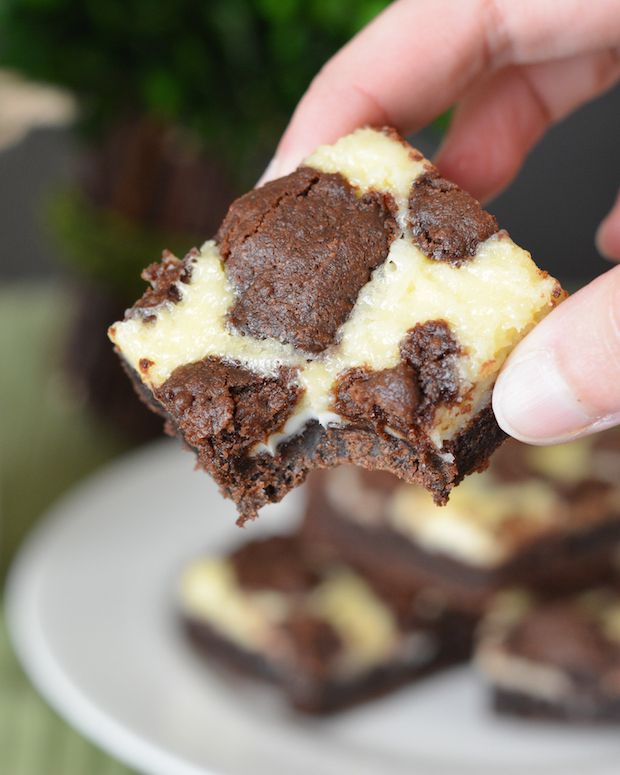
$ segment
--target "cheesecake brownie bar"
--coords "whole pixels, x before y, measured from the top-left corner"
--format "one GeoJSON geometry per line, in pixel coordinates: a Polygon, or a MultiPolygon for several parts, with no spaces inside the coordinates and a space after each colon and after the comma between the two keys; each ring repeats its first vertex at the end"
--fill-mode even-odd
{"type": "Polygon", "coordinates": [[[522,716],[579,722],[609,721],[620,722],[620,592],[614,587],[601,587],[565,599],[541,604],[525,593],[517,591],[505,592],[499,595],[482,624],[476,654],[476,665],[492,688],[494,707],[498,711],[522,716]]]}
{"type": "Polygon", "coordinates": [[[468,473],[482,467],[503,436],[492,414],[490,399],[495,377],[512,347],[564,297],[558,282],[537,268],[528,253],[516,245],[474,198],[440,176],[436,168],[393,131],[365,128],[317,150],[294,173],[265,185],[234,201],[215,238],[180,260],[169,254],[143,273],[152,286],[108,333],[127,368],[155,410],[166,416],[168,431],[181,435],[226,495],[236,502],[242,518],[253,517],[260,506],[278,499],[303,480],[309,470],[347,462],[388,471],[430,489],[437,503],[445,503],[451,488],[468,473]]]}
{"type": "Polygon", "coordinates": [[[295,536],[278,536],[248,543],[227,556],[207,556],[193,562],[184,572],[180,586],[180,605],[185,628],[194,644],[212,660],[277,683],[294,708],[312,713],[327,713],[389,691],[397,686],[465,658],[469,652],[473,621],[438,605],[430,596],[405,594],[383,582],[379,584],[341,563],[319,564],[295,536]]]}
{"type": "Polygon", "coordinates": [[[620,540],[620,430],[611,431],[555,447],[530,447],[511,440],[498,450],[486,472],[468,477],[452,495],[446,507],[438,508],[423,488],[403,483],[387,473],[365,471],[348,466],[312,475],[304,531],[310,541],[321,544],[326,552],[364,569],[388,574],[397,584],[428,585],[444,590],[454,604],[483,609],[486,599],[499,588],[517,584],[545,590],[547,594],[558,594],[600,581],[610,572],[612,559],[620,540]]]}

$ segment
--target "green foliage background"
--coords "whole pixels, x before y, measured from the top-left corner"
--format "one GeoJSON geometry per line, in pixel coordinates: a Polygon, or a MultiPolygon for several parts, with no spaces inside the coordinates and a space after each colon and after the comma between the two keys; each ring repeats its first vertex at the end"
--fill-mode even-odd
{"type": "Polygon", "coordinates": [[[0,63],[31,77],[67,87],[79,97],[82,108],[82,127],[92,138],[123,114],[148,114],[191,129],[226,157],[255,158],[269,151],[300,96],[324,61],[389,3],[385,0],[4,0],[0,4],[0,63]]]}

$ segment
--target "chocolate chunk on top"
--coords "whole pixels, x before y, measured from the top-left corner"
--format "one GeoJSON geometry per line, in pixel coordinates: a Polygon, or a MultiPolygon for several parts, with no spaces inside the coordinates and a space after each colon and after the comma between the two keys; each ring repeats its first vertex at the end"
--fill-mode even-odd
{"type": "Polygon", "coordinates": [[[395,367],[378,371],[371,371],[363,368],[353,369],[342,375],[334,390],[334,403],[336,411],[343,416],[358,421],[367,421],[383,429],[387,426],[411,437],[417,435],[416,426],[427,423],[432,420],[436,406],[453,402],[458,397],[460,384],[457,369],[457,360],[460,350],[448,324],[442,320],[433,320],[416,326],[407,333],[400,346],[401,362],[395,367]]]}
{"type": "Polygon", "coordinates": [[[190,445],[198,449],[203,445],[214,448],[220,460],[239,453],[240,449],[264,440],[269,433],[278,429],[294,409],[300,391],[291,369],[281,368],[277,376],[265,377],[213,356],[194,363],[179,367],[165,383],[154,391],[155,397],[174,420],[190,445]]]}
{"type": "Polygon", "coordinates": [[[416,326],[408,332],[400,347],[401,358],[417,373],[421,396],[420,411],[433,409],[438,405],[454,401],[459,393],[459,380],[457,368],[457,359],[462,351],[446,321],[440,320],[432,320],[416,326]]]}
{"type": "Polygon", "coordinates": [[[192,260],[199,254],[197,250],[193,250],[181,261],[168,251],[163,252],[161,262],[149,265],[142,273],[141,277],[152,285],[147,289],[143,295],[128,312],[129,315],[141,315],[145,320],[154,319],[151,310],[167,301],[176,303],[180,300],[181,296],[177,283],[190,283],[192,271],[192,260]]]}
{"type": "Polygon", "coordinates": [[[498,225],[495,217],[483,210],[478,201],[455,184],[442,178],[435,172],[431,172],[419,178],[413,183],[409,199],[409,212],[410,226],[414,242],[427,257],[459,265],[472,258],[476,253],[478,245],[498,231],[498,225]]]}
{"type": "Polygon", "coordinates": [[[375,420],[381,425],[390,427],[406,433],[414,423],[418,406],[420,402],[420,394],[415,371],[404,362],[395,367],[377,372],[355,369],[345,374],[337,386],[335,398],[335,407],[341,415],[356,420],[375,420]]]}
{"type": "Polygon", "coordinates": [[[617,647],[608,643],[598,624],[572,601],[548,603],[545,607],[532,610],[508,637],[508,646],[521,656],[534,662],[551,663],[573,674],[582,675],[592,672],[596,673],[603,669],[612,661],[620,666],[620,655],[617,647]]]}
{"type": "Polygon", "coordinates": [[[312,589],[319,581],[319,575],[306,558],[302,543],[295,535],[283,535],[246,543],[230,555],[230,560],[235,570],[237,581],[245,590],[274,590],[286,593],[302,593],[312,589]]]}
{"type": "Polygon", "coordinates": [[[217,235],[227,274],[237,290],[237,300],[228,316],[235,329],[259,338],[272,337],[311,353],[319,353],[334,341],[337,330],[348,318],[360,290],[369,281],[371,272],[385,260],[394,231],[394,223],[386,195],[372,192],[359,196],[342,175],[321,173],[309,168],[301,168],[290,175],[251,192],[232,205],[217,235]]]}

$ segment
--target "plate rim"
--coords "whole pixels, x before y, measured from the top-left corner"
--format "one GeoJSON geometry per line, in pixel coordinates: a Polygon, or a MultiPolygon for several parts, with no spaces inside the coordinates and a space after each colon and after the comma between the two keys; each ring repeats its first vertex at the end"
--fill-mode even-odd
{"type": "Polygon", "coordinates": [[[24,541],[10,567],[3,596],[9,640],[24,671],[35,688],[47,703],[75,730],[103,750],[133,769],[155,775],[223,775],[221,771],[184,762],[161,747],[114,719],[78,688],[57,662],[47,645],[47,640],[42,634],[38,608],[38,593],[44,569],[45,548],[58,525],[72,519],[71,504],[79,499],[94,485],[101,484],[132,462],[159,456],[163,449],[171,447],[175,443],[167,440],[159,440],[120,455],[82,480],[52,503],[40,516],[37,524],[24,541]]]}
{"type": "MultiPolygon", "coordinates": [[[[148,736],[116,719],[113,714],[79,686],[56,657],[46,635],[40,610],[42,584],[47,572],[46,551],[58,540],[62,541],[62,531],[58,527],[75,519],[75,508],[92,489],[105,487],[107,481],[115,479],[121,471],[125,477],[132,466],[140,467],[179,446],[169,440],[159,440],[120,455],[77,483],[46,509],[18,551],[7,576],[4,598],[9,639],[24,670],[33,685],[49,705],[79,733],[126,765],[146,775],[227,775],[226,762],[197,763],[190,761],[148,736]]],[[[611,762],[605,757],[604,761],[592,762],[593,768],[589,775],[616,775],[617,761],[611,762]]],[[[436,773],[434,762],[418,761],[414,765],[418,775],[436,773]]],[[[455,771],[454,765],[448,765],[450,774],[458,771],[472,773],[471,764],[463,761],[455,771]]],[[[581,769],[571,769],[564,775],[586,775],[581,769]]],[[[525,770],[510,768],[510,775],[525,775],[525,770]]],[[[557,765],[552,765],[548,772],[559,773],[557,765]]]]}

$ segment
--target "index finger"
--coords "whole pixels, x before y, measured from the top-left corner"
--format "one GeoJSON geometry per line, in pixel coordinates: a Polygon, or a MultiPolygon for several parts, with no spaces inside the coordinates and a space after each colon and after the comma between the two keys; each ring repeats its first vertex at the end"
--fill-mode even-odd
{"type": "Polygon", "coordinates": [[[381,14],[328,62],[315,79],[299,104],[278,148],[269,176],[286,174],[319,144],[330,143],[361,125],[391,125],[406,133],[421,127],[456,101],[482,72],[513,63],[534,63],[604,48],[620,42],[620,7],[616,0],[601,0],[594,4],[581,0],[564,0],[560,3],[541,0],[520,0],[519,4],[506,0],[398,0],[381,14]]]}

